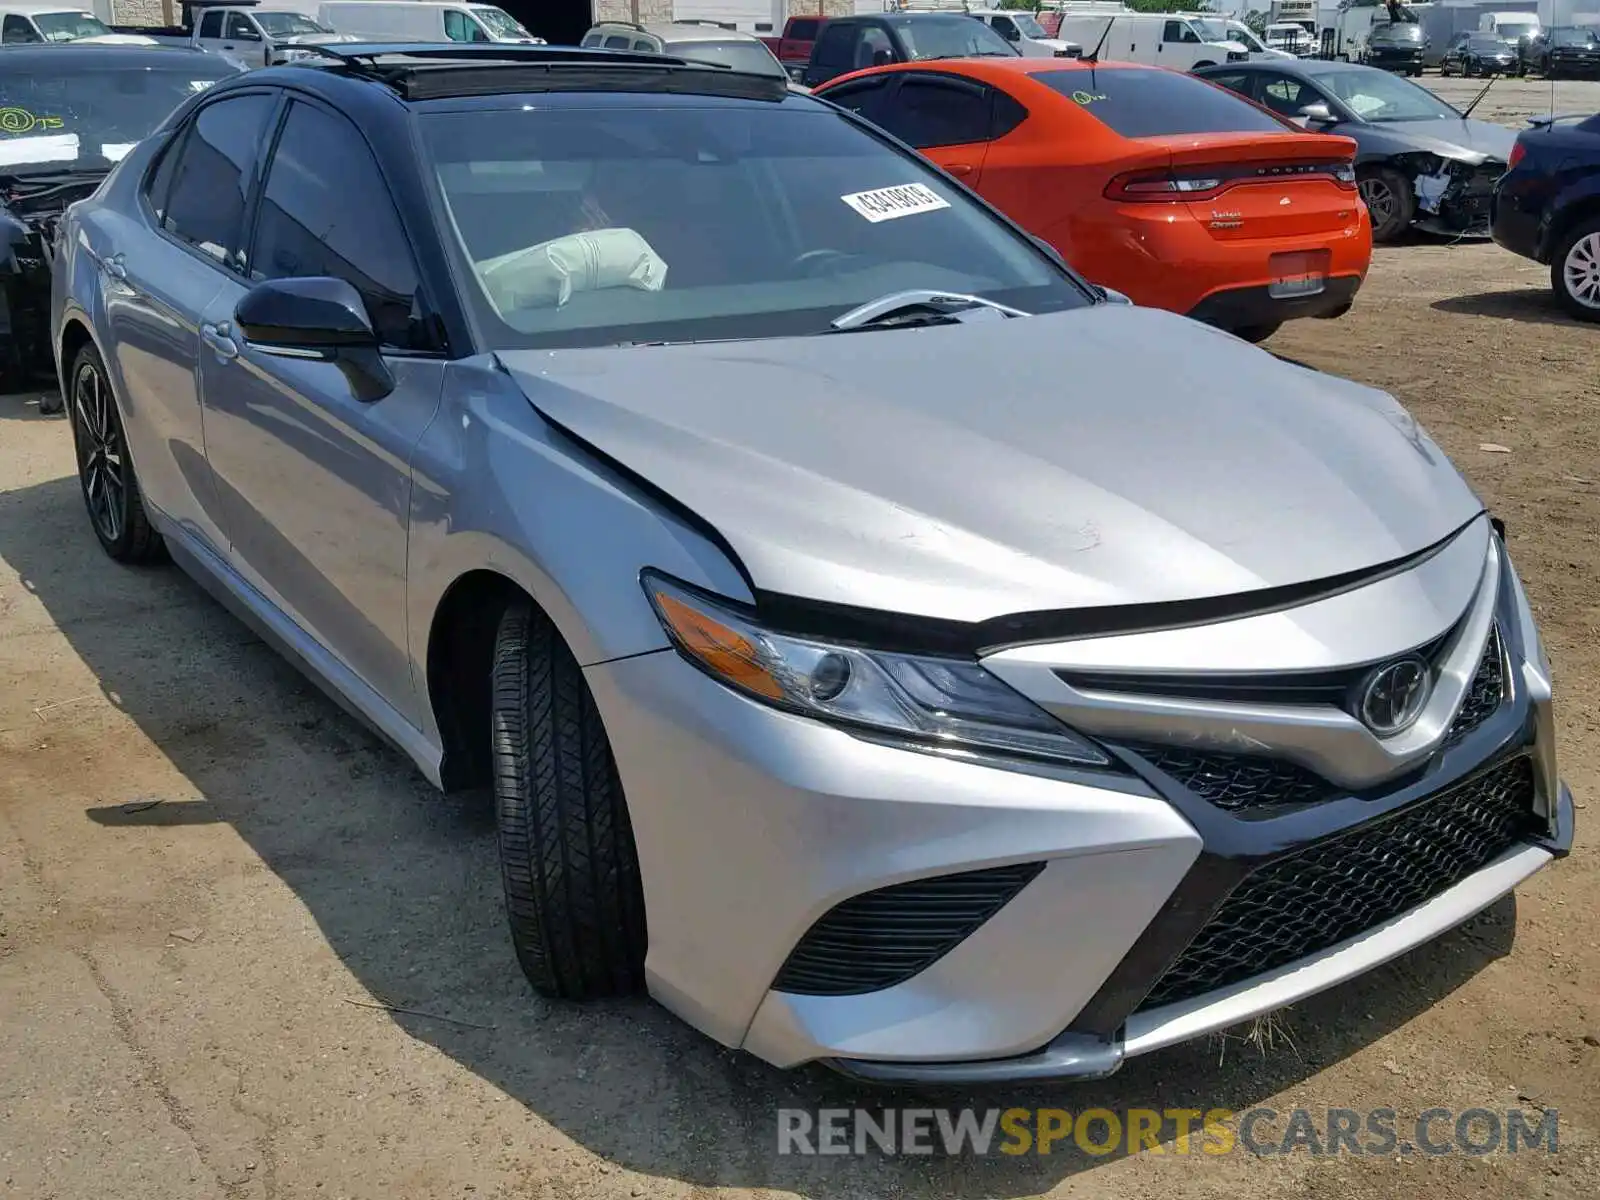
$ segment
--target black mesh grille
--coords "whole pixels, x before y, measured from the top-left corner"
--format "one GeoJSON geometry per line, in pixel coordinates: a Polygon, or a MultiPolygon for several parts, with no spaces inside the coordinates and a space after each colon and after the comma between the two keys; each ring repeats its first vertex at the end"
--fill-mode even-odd
{"type": "Polygon", "coordinates": [[[995,914],[1044,868],[1037,862],[911,881],[855,896],[838,904],[817,921],[794,948],[773,985],[780,992],[817,995],[844,995],[870,992],[898,984],[930,967],[995,914]]]}
{"type": "Polygon", "coordinates": [[[1319,776],[1291,762],[1252,756],[1199,751],[1173,746],[1138,746],[1128,746],[1154,767],[1172,777],[1209,803],[1231,812],[1258,811],[1319,802],[1332,796],[1337,789],[1319,776]]]}
{"type": "Polygon", "coordinates": [[[1505,698],[1505,664],[1499,628],[1495,626],[1491,628],[1484,650],[1466,697],[1446,736],[1445,745],[1451,745],[1467,736],[1498,710],[1505,698]]]}
{"type": "Polygon", "coordinates": [[[1532,768],[1527,758],[1519,757],[1379,822],[1272,863],[1251,874],[1231,894],[1139,1006],[1150,1009],[1200,995],[1280,967],[1327,948],[1419,905],[1490,862],[1520,839],[1537,832],[1532,768]]]}
{"type": "MultiPolygon", "coordinates": [[[[1275,811],[1343,796],[1349,793],[1309,770],[1291,762],[1259,756],[1231,754],[1174,746],[1127,744],[1126,748],[1218,808],[1246,815],[1272,815],[1275,811]]],[[[1468,693],[1442,744],[1448,746],[1460,741],[1496,712],[1505,699],[1505,666],[1498,626],[1491,629],[1468,693]]]]}

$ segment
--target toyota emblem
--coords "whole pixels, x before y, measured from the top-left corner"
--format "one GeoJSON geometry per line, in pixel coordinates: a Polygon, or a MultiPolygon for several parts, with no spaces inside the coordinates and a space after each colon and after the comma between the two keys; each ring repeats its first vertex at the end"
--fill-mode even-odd
{"type": "Polygon", "coordinates": [[[1431,695],[1432,676],[1429,664],[1421,657],[1413,655],[1384,664],[1370,674],[1360,691],[1358,716],[1370,731],[1380,737],[1392,736],[1410,727],[1420,716],[1431,695]]]}

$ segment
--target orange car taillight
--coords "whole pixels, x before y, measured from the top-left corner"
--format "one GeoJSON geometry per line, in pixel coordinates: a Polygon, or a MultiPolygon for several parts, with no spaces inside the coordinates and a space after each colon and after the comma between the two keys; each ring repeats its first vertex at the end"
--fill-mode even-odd
{"type": "Polygon", "coordinates": [[[1166,202],[1208,199],[1234,186],[1302,179],[1327,179],[1344,188],[1354,189],[1356,185],[1354,166],[1349,163],[1312,162],[1265,165],[1243,164],[1189,167],[1176,170],[1131,172],[1114,177],[1103,193],[1109,199],[1121,201],[1166,202]]]}

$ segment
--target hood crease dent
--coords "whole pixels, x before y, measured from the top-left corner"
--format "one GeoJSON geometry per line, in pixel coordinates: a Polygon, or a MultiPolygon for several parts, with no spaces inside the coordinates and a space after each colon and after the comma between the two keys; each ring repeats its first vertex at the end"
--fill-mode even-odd
{"type": "Polygon", "coordinates": [[[1234,337],[1157,309],[1098,307],[997,323],[651,347],[502,351],[497,357],[541,414],[697,515],[724,539],[755,586],[765,592],[861,610],[976,624],[1012,614],[1212,599],[1330,579],[1405,558],[1443,540],[1484,508],[1436,445],[1388,394],[1287,363],[1234,337]]]}

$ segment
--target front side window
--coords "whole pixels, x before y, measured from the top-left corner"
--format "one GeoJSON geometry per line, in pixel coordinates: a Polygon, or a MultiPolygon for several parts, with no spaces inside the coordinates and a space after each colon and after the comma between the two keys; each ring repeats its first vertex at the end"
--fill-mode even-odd
{"type": "Polygon", "coordinates": [[[262,92],[223,99],[201,109],[184,141],[162,227],[168,232],[224,265],[237,267],[242,218],[256,155],[276,98],[262,92]]]}
{"type": "Polygon", "coordinates": [[[1163,40],[1169,43],[1199,43],[1201,39],[1187,21],[1175,20],[1165,21],[1163,40]]]}
{"type": "Polygon", "coordinates": [[[347,120],[300,101],[291,106],[267,172],[248,263],[252,280],[328,275],[348,281],[360,292],[382,343],[405,349],[425,349],[416,317],[419,284],[412,251],[383,178],[369,147],[347,120]]]}
{"type": "Polygon", "coordinates": [[[236,72],[229,63],[210,55],[176,55],[172,67],[119,67],[114,51],[108,50],[105,63],[86,61],[98,55],[73,56],[73,63],[25,71],[11,66],[0,72],[0,105],[7,117],[0,125],[0,158],[8,175],[66,167],[105,168],[119,160],[138,142],[155,130],[182,101],[236,72]]]}
{"type": "Polygon", "coordinates": [[[1236,95],[1186,73],[1156,69],[1111,67],[1087,70],[1040,71],[1030,77],[1062,94],[1117,133],[1127,138],[1230,132],[1282,133],[1287,126],[1236,95]]]}
{"type": "Polygon", "coordinates": [[[202,38],[220,38],[222,35],[223,19],[226,14],[220,10],[212,10],[204,13],[202,17],[198,35],[202,38]]]}
{"type": "Polygon", "coordinates": [[[74,41],[82,38],[106,35],[112,31],[92,13],[77,11],[36,14],[34,20],[45,41],[53,42],[74,41]]]}
{"type": "Polygon", "coordinates": [[[260,36],[243,14],[237,13],[229,13],[224,28],[224,37],[233,40],[260,40],[260,36]]]}
{"type": "Polygon", "coordinates": [[[973,292],[1040,313],[1085,305],[1090,297],[1032,244],[978,205],[962,188],[923,160],[897,151],[836,113],[816,107],[725,108],[661,102],[656,106],[426,113],[420,121],[431,172],[437,180],[446,240],[459,254],[463,292],[483,343],[499,348],[604,345],[636,341],[750,338],[816,333],[849,308],[891,292],[918,287],[973,292]]]}
{"type": "Polygon", "coordinates": [[[1300,81],[1283,75],[1261,75],[1260,98],[1262,104],[1280,114],[1291,119],[1300,116],[1303,108],[1323,99],[1300,81]]]}
{"type": "Polygon", "coordinates": [[[446,10],[443,15],[444,32],[448,40],[459,42],[466,42],[472,40],[468,27],[468,21],[464,13],[457,10],[446,10]]]}

